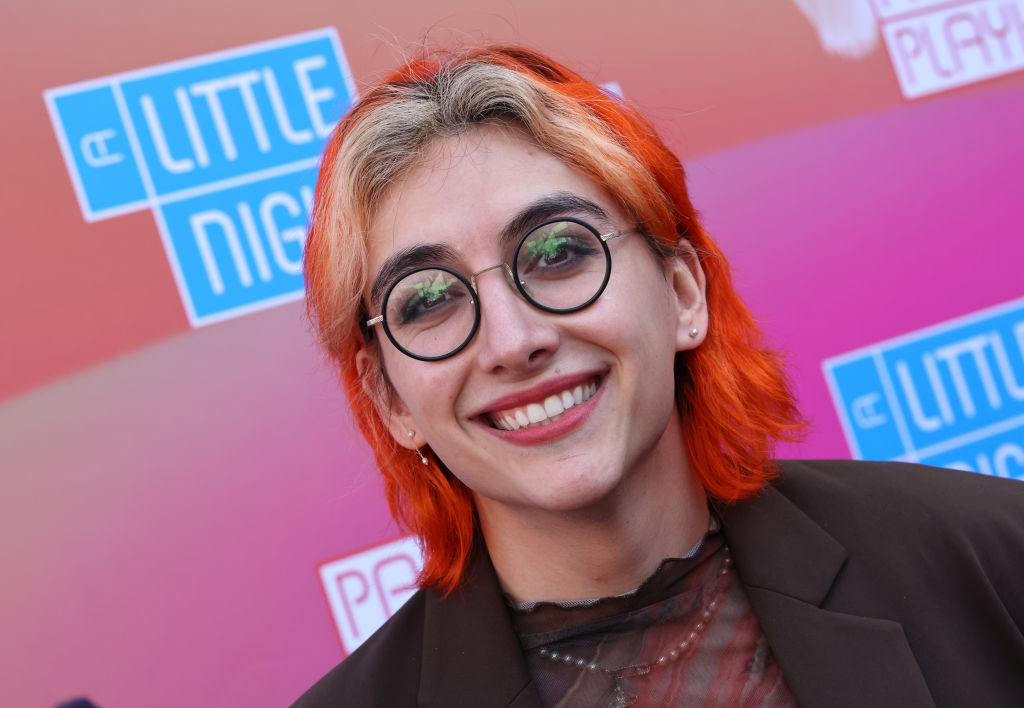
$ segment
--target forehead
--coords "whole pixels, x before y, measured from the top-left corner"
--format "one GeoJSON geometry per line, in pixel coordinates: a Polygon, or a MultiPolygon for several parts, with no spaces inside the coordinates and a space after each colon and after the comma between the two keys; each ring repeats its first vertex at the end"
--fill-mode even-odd
{"type": "Polygon", "coordinates": [[[525,205],[551,194],[572,194],[599,205],[611,215],[615,210],[610,197],[596,184],[535,144],[519,129],[503,126],[477,126],[455,136],[435,139],[414,166],[404,174],[380,204],[368,234],[370,277],[390,254],[417,244],[442,244],[471,259],[486,250],[489,257],[500,233],[525,205]]]}

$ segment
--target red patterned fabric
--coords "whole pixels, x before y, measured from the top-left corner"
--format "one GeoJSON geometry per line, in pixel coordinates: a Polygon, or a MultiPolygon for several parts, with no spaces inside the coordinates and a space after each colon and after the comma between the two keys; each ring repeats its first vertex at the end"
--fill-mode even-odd
{"type": "Polygon", "coordinates": [[[665,560],[659,569],[632,594],[602,599],[585,606],[566,607],[542,602],[527,611],[515,612],[516,627],[531,673],[546,707],[621,706],[796,706],[796,701],[785,682],[741,585],[731,570],[723,573],[728,552],[721,534],[712,529],[691,558],[665,560]],[[675,659],[656,663],[696,630],[697,636],[675,659]],[[544,651],[598,665],[602,670],[590,670],[576,661],[552,660],[544,651]],[[712,606],[710,619],[704,620],[704,612],[712,606]]]}

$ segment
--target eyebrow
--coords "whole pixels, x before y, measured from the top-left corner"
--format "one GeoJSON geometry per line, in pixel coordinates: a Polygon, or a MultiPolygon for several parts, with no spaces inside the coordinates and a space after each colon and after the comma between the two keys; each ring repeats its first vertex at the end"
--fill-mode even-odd
{"type": "MultiPolygon", "coordinates": [[[[579,195],[565,191],[558,191],[543,196],[526,205],[511,218],[499,232],[498,240],[503,249],[509,248],[525,233],[540,222],[559,216],[574,214],[585,215],[607,222],[608,218],[607,212],[599,205],[579,195]]],[[[400,250],[386,259],[374,279],[370,294],[370,304],[379,304],[387,287],[406,271],[422,265],[452,263],[459,257],[455,249],[443,244],[419,244],[400,250]]]]}
{"type": "Polygon", "coordinates": [[[506,223],[499,233],[499,243],[504,247],[510,247],[525,233],[540,222],[558,216],[573,214],[588,215],[607,222],[608,216],[604,209],[592,201],[570,192],[561,191],[546,195],[528,204],[506,223]]]}
{"type": "Polygon", "coordinates": [[[444,263],[449,263],[458,258],[455,250],[445,245],[437,244],[420,244],[403,249],[393,254],[385,261],[374,280],[371,288],[370,299],[371,304],[379,303],[383,297],[385,290],[401,275],[411,269],[422,265],[444,263]]]}

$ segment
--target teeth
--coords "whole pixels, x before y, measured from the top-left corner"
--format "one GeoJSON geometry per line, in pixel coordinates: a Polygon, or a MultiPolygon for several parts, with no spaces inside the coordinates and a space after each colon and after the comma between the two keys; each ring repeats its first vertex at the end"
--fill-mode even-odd
{"type": "Polygon", "coordinates": [[[552,395],[545,399],[543,404],[545,409],[546,417],[552,417],[560,414],[564,412],[564,408],[558,395],[552,395]]]}
{"type": "Polygon", "coordinates": [[[534,403],[528,405],[526,408],[526,412],[530,423],[537,423],[542,421],[548,417],[546,412],[543,406],[539,404],[534,403]]]}
{"type": "Polygon", "coordinates": [[[549,396],[539,403],[531,403],[523,407],[491,413],[489,417],[492,424],[499,429],[512,431],[522,428],[548,424],[560,417],[565,411],[586,401],[597,392],[597,382],[590,382],[549,396]]]}

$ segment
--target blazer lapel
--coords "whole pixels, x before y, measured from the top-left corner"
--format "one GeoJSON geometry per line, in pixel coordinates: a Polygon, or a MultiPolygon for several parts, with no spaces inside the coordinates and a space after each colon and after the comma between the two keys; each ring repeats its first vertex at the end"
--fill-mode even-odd
{"type": "Polygon", "coordinates": [[[787,681],[802,706],[898,706],[902,708],[935,705],[899,622],[842,613],[823,608],[829,592],[839,577],[847,556],[845,548],[777,490],[771,487],[755,499],[722,510],[723,529],[741,579],[764,632],[787,681]]]}
{"type": "Polygon", "coordinates": [[[464,584],[446,599],[433,592],[427,593],[424,623],[424,642],[418,703],[425,708],[459,706],[515,708],[541,708],[540,698],[529,673],[495,574],[485,552],[480,549],[474,556],[464,584]]]}

